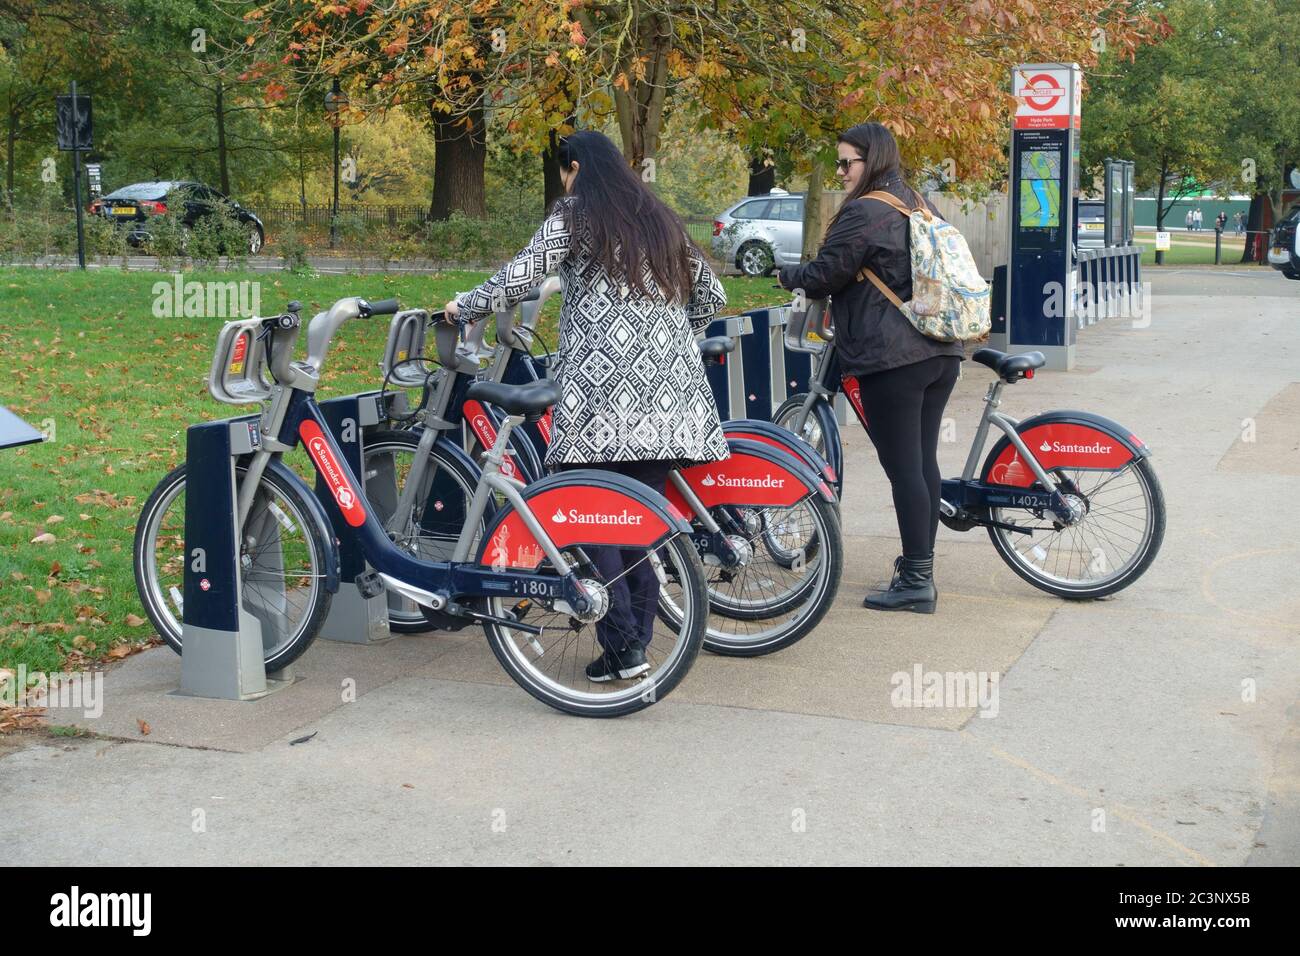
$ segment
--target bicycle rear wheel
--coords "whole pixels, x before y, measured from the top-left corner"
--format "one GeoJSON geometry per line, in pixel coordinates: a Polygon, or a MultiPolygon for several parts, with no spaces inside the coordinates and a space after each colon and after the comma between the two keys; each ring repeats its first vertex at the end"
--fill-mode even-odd
{"type": "Polygon", "coordinates": [[[1008,508],[990,508],[991,520],[1040,529],[1052,525],[1045,533],[1037,530],[1027,534],[990,526],[987,532],[1002,558],[1019,576],[1040,589],[1064,598],[1083,600],[1104,597],[1127,587],[1145,572],[1160,549],[1165,528],[1165,505],[1162,491],[1148,458],[1135,459],[1116,472],[1055,469],[1049,472],[1067,500],[1082,516],[1069,526],[1052,521],[1052,514],[1008,508]]]}
{"type": "MultiPolygon", "coordinates": [[[[586,677],[585,667],[603,653],[596,624],[583,624],[548,601],[490,598],[483,601],[488,613],[544,628],[540,636],[501,623],[482,622],[489,643],[505,671],[532,696],[563,712],[588,717],[617,717],[641,710],[667,695],[682,680],[696,658],[704,636],[708,606],[703,567],[689,536],[676,534],[657,549],[620,549],[624,558],[624,574],[607,579],[578,548],[564,551],[582,579],[595,581],[611,591],[623,575],[651,571],[658,582],[658,593],[683,612],[673,620],[640,602],[628,609],[635,616],[652,619],[650,640],[645,649],[649,670],[634,679],[594,683],[586,677]]],[[[614,640],[641,635],[624,635],[616,626],[606,631],[614,640]]],[[[544,562],[538,570],[545,574],[550,565],[544,562]]]]}
{"type": "MultiPolygon", "coordinates": [[[[268,672],[286,667],[307,650],[323,623],[333,597],[323,584],[327,543],[296,488],[269,469],[263,476],[247,520],[240,545],[241,607],[261,622],[265,667],[268,672]]],[[[133,565],[139,598],[157,634],[178,653],[182,653],[182,625],[185,554],[185,501],[186,465],[181,465],[163,478],[146,501],[137,525],[133,548],[133,565]]],[[[241,466],[236,471],[237,486],[242,484],[247,470],[241,466]]]]}

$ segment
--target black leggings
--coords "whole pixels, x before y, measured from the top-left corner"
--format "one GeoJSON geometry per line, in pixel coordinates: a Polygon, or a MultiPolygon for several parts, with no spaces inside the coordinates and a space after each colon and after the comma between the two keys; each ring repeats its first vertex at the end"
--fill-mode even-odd
{"type": "Polygon", "coordinates": [[[944,409],[957,379],[961,359],[956,356],[934,356],[920,362],[857,378],[865,426],[891,484],[904,557],[923,559],[932,555],[938,526],[941,477],[937,460],[937,447],[944,409]]]}
{"type": "MultiPolygon", "coordinates": [[[[586,549],[604,582],[615,582],[609,587],[610,607],[606,614],[595,626],[598,641],[604,649],[619,652],[636,643],[644,649],[652,639],[659,598],[659,580],[644,550],[624,549],[613,546],[594,546],[586,549]]],[[[560,470],[588,468],[613,471],[639,481],[661,493],[665,492],[670,473],[677,463],[672,461],[652,460],[642,461],[559,465],[560,470]]]]}

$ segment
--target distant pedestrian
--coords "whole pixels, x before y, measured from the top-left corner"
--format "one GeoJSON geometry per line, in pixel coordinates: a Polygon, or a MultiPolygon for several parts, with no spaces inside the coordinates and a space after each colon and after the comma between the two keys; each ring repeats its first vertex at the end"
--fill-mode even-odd
{"type": "Polygon", "coordinates": [[[1227,216],[1226,212],[1221,210],[1216,218],[1216,230],[1220,232],[1224,231],[1226,226],[1227,216]]]}
{"type": "Polygon", "coordinates": [[[1191,231],[1193,229],[1194,221],[1194,215],[1192,210],[1188,209],[1185,216],[1185,227],[1187,231],[1191,231]]]}
{"type": "Polygon", "coordinates": [[[1241,235],[1245,230],[1245,214],[1239,211],[1235,214],[1236,224],[1236,232],[1241,235]]]}
{"type": "Polygon", "coordinates": [[[1203,226],[1203,218],[1202,211],[1199,207],[1194,210],[1194,229],[1197,231],[1201,231],[1203,226]]]}

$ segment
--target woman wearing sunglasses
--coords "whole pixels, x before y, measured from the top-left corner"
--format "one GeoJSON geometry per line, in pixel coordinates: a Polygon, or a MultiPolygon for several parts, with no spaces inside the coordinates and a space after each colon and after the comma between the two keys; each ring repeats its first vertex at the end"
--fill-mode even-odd
{"type": "Polygon", "coordinates": [[[944,409],[956,381],[963,350],[961,343],[944,343],[921,334],[861,271],[870,268],[903,303],[912,297],[908,218],[884,200],[867,196],[873,191],[885,191],[912,209],[923,203],[937,216],[937,210],[904,182],[898,145],[889,130],[877,122],[855,125],[839,135],[837,171],[846,191],[845,201],[832,220],[816,259],[802,265],[782,267],[779,278],[784,289],[800,289],[809,298],[831,297],[837,350],[846,392],[858,392],[867,430],[890,482],[902,544],[891,585],[867,593],[865,608],[933,613],[937,597],[933,579],[933,550],[939,521],[940,477],[936,450],[944,409]]]}
{"type": "MultiPolygon", "coordinates": [[[[472,322],[517,303],[549,273],[558,270],[564,287],[554,376],[562,388],[545,463],[555,467],[603,468],[624,474],[663,492],[673,466],[730,457],[695,338],[726,302],[725,292],[678,217],[633,172],[613,142],[596,131],[579,131],[560,141],[558,157],[566,195],[557,201],[528,246],[485,283],[446,304],[447,321],[472,322]]],[[[658,603],[660,581],[642,552],[603,546],[591,549],[593,560],[610,586],[611,608],[595,628],[604,653],[585,669],[593,682],[633,678],[650,669],[644,651],[650,640],[658,603]]]]}

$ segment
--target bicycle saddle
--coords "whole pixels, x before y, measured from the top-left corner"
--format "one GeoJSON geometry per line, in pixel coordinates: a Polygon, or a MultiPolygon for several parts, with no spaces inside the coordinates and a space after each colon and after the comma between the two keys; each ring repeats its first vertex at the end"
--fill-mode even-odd
{"type": "Polygon", "coordinates": [[[702,357],[706,362],[719,360],[724,355],[733,351],[735,347],[735,339],[729,336],[715,336],[700,340],[698,346],[702,357]]]}
{"type": "Polygon", "coordinates": [[[548,378],[534,382],[520,385],[477,381],[471,384],[466,393],[467,398],[482,401],[496,406],[513,415],[538,416],[560,399],[561,391],[558,383],[548,378]]]}
{"type": "Polygon", "coordinates": [[[972,359],[994,370],[1003,381],[1011,382],[1026,377],[1032,377],[1032,371],[1043,366],[1046,360],[1043,354],[1037,351],[1013,354],[1009,354],[990,348],[980,348],[972,354],[972,359]]]}

